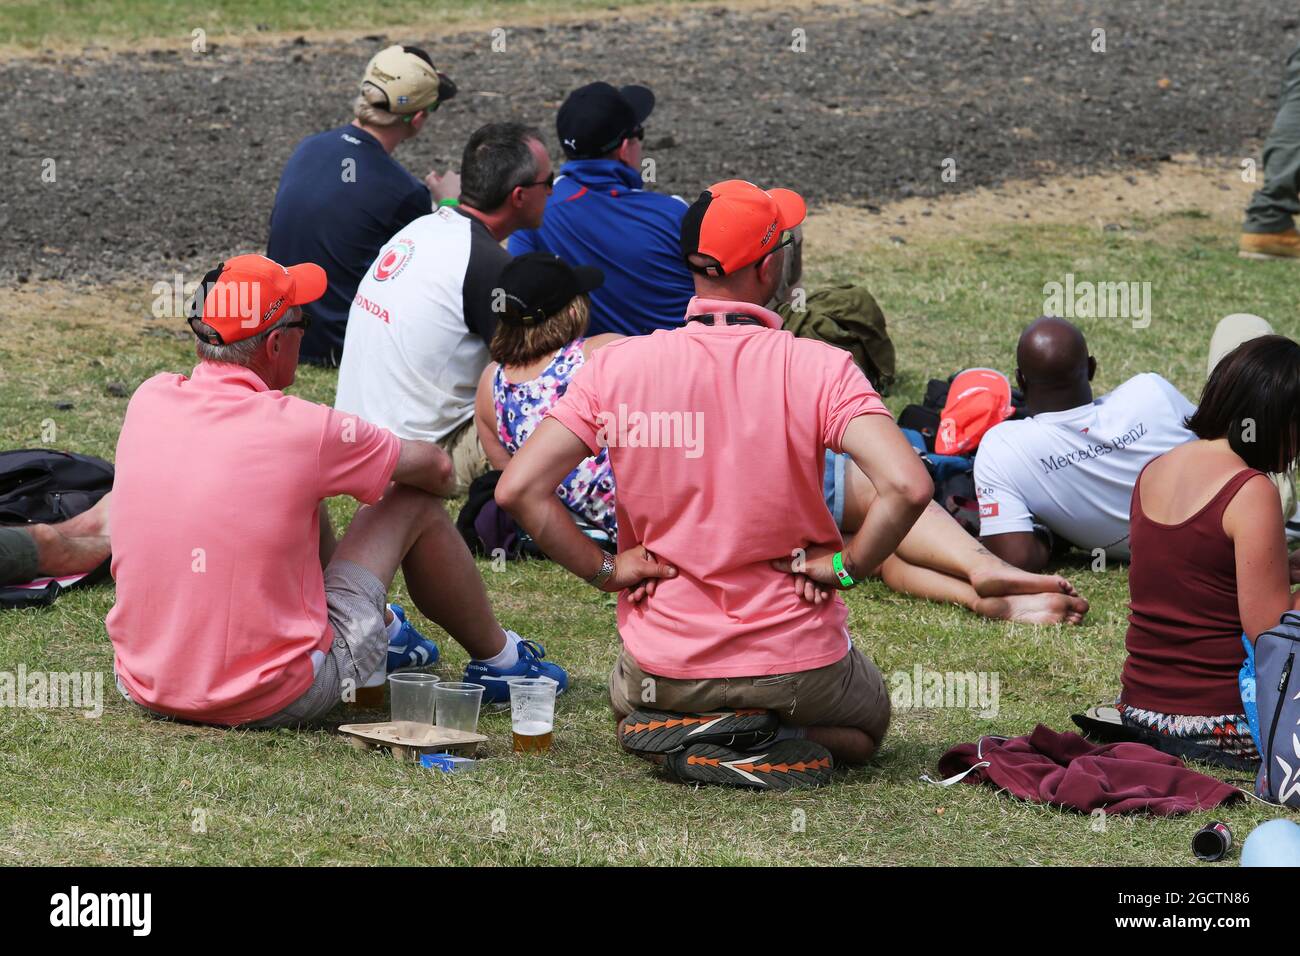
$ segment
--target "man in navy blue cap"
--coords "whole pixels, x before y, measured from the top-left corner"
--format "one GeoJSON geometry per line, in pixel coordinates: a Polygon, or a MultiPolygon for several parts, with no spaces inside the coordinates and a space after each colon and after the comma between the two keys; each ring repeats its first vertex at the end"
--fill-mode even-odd
{"type": "Polygon", "coordinates": [[[680,198],[643,189],[642,156],[645,123],[656,102],[649,88],[632,84],[618,88],[600,81],[582,87],[570,93],[557,114],[557,134],[568,162],[560,169],[540,229],[516,231],[507,245],[513,256],[535,251],[548,251],[571,263],[598,266],[605,274],[605,284],[591,294],[590,335],[613,332],[632,336],[681,325],[687,303],[694,294],[694,284],[680,253],[680,228],[688,204],[680,198]]]}

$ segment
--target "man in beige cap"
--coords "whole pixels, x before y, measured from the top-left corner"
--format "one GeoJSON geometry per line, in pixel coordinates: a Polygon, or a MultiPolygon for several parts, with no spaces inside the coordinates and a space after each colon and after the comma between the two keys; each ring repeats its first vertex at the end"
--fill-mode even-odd
{"type": "Polygon", "coordinates": [[[431,212],[435,203],[455,202],[460,186],[458,175],[430,173],[422,183],[391,156],[396,147],[419,133],[431,113],[457,92],[451,79],[436,69],[426,51],[412,46],[392,45],[380,51],[369,62],[353,105],[354,119],[349,124],[308,137],[300,142],[284,167],[271,216],[267,255],[277,261],[318,263],[325,269],[329,283],[323,298],[304,308],[313,323],[302,344],[301,358],[314,364],[337,365],[341,358],[347,318],[359,281],[388,238],[412,221],[431,212]]]}

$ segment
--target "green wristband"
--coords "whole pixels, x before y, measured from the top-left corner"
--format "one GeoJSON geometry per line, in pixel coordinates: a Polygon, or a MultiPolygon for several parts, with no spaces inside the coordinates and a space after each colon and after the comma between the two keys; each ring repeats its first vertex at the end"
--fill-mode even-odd
{"type": "Polygon", "coordinates": [[[439,201],[437,205],[439,208],[444,207],[452,207],[459,206],[459,199],[449,197],[439,201]]]}
{"type": "Polygon", "coordinates": [[[850,588],[854,587],[856,583],[849,573],[844,569],[842,552],[836,552],[832,560],[833,569],[843,588],[850,588]]]}

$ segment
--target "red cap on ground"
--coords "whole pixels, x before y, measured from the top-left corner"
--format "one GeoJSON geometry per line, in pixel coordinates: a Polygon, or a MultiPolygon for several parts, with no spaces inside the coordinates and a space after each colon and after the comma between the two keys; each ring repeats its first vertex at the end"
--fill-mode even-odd
{"type": "Polygon", "coordinates": [[[1014,412],[1011,402],[1011,389],[1008,379],[1001,372],[984,367],[962,371],[951,382],[935,442],[935,453],[946,455],[955,455],[967,453],[977,448],[984,434],[995,425],[1010,417],[1014,412]]]}

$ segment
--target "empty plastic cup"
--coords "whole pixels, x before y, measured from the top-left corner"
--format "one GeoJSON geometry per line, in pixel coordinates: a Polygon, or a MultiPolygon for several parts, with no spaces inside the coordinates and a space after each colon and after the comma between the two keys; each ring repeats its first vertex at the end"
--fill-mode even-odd
{"type": "Polygon", "coordinates": [[[400,725],[399,729],[408,736],[425,726],[433,725],[435,708],[434,689],[440,680],[434,675],[419,672],[401,672],[388,675],[392,721],[400,725]]]}
{"type": "Polygon", "coordinates": [[[436,723],[439,727],[476,733],[484,685],[461,682],[439,682],[433,690],[436,703],[436,723]]]}
{"type": "Polygon", "coordinates": [[[514,752],[548,752],[552,743],[554,719],[554,707],[558,684],[549,678],[522,678],[509,681],[513,741],[514,752]]]}

